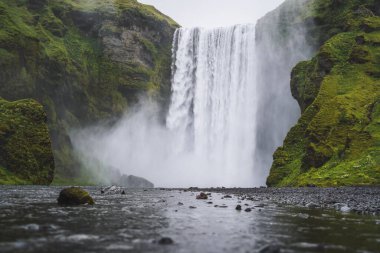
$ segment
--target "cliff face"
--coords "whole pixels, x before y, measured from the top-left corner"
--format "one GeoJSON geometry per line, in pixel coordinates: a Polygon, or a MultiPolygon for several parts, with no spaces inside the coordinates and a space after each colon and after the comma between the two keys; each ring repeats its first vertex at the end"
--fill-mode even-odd
{"type": "Polygon", "coordinates": [[[315,57],[310,60],[299,63],[293,70],[291,76],[291,88],[293,96],[298,102],[302,111],[302,115],[296,126],[291,129],[286,138],[283,145],[274,153],[274,161],[267,182],[268,186],[298,186],[315,185],[320,186],[365,185],[380,184],[380,16],[380,2],[375,0],[314,0],[306,2],[304,14],[300,19],[305,23],[312,23],[307,31],[309,40],[314,42],[318,49],[315,57]]]}
{"type": "Polygon", "coordinates": [[[175,22],[157,11],[152,7],[140,4],[134,0],[0,0],[0,97],[10,100],[33,98],[42,103],[48,115],[48,122],[53,144],[57,176],[62,177],[78,177],[78,165],[72,151],[69,135],[71,129],[95,122],[99,120],[111,119],[123,113],[126,108],[137,100],[137,96],[143,92],[162,100],[170,93],[170,73],[172,36],[177,26],[175,22]]]}
{"type": "Polygon", "coordinates": [[[43,109],[42,105],[33,100],[22,100],[14,102],[9,102],[0,98],[0,184],[49,184],[52,182],[54,173],[54,161],[47,124],[46,114],[43,109]]]}

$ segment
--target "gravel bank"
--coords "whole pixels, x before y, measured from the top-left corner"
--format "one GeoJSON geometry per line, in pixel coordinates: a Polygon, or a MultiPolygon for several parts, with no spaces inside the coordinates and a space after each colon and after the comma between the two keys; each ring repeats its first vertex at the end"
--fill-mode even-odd
{"type": "Polygon", "coordinates": [[[257,188],[247,189],[235,188],[231,189],[223,188],[214,188],[206,189],[190,188],[190,190],[195,191],[216,192],[230,195],[234,195],[240,198],[261,202],[273,202],[277,204],[297,206],[311,208],[316,208],[335,209],[344,212],[354,212],[360,214],[380,215],[380,187],[341,187],[339,188],[257,188]]]}

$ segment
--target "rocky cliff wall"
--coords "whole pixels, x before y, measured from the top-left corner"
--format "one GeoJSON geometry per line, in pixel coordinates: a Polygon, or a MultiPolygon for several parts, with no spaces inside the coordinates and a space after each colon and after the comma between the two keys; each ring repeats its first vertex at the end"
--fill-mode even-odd
{"type": "Polygon", "coordinates": [[[293,70],[291,76],[291,88],[292,94],[299,104],[302,111],[302,115],[298,122],[287,135],[283,145],[274,153],[274,161],[267,182],[268,186],[307,186],[376,185],[380,184],[380,45],[380,2],[373,0],[313,0],[307,2],[300,20],[306,24],[311,24],[307,32],[309,40],[316,45],[317,51],[314,57],[308,61],[300,62],[293,70]]]}
{"type": "Polygon", "coordinates": [[[172,37],[177,24],[150,6],[143,5],[134,0],[0,0],[0,97],[10,100],[33,98],[42,104],[47,113],[50,133],[52,137],[57,177],[73,178],[79,175],[79,166],[72,151],[69,133],[71,129],[104,120],[111,120],[120,115],[138,100],[139,93],[154,96],[161,102],[165,102],[170,90],[170,73],[172,37]]]}

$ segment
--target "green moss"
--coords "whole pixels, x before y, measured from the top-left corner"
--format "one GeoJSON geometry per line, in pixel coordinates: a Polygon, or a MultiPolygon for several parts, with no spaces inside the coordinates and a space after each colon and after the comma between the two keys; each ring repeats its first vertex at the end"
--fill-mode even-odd
{"type": "Polygon", "coordinates": [[[85,204],[94,205],[95,203],[91,196],[90,196],[88,192],[78,187],[70,187],[72,188],[67,188],[62,190],[57,200],[58,200],[58,204],[63,205],[83,205],[85,204]]]}
{"type": "Polygon", "coordinates": [[[15,175],[9,171],[1,167],[0,168],[0,185],[23,185],[32,184],[32,182],[30,181],[25,180],[21,179],[16,175],[15,175]]]}
{"type": "Polygon", "coordinates": [[[50,184],[53,179],[54,167],[54,161],[51,146],[50,138],[46,122],[46,116],[41,105],[32,100],[23,100],[14,102],[10,102],[0,99],[0,164],[2,168],[2,177],[1,181],[4,183],[11,182],[17,183],[50,184]]]}
{"type": "MultiPolygon", "coordinates": [[[[289,133],[282,147],[276,151],[272,168],[267,183],[271,186],[305,186],[309,185],[326,186],[359,185],[380,185],[380,148],[379,135],[380,131],[379,118],[380,86],[380,48],[378,32],[380,17],[375,16],[366,8],[362,5],[365,1],[352,1],[336,2],[335,11],[326,8],[335,2],[326,1],[313,1],[318,4],[316,11],[319,17],[325,17],[325,20],[334,20],[339,22],[330,25],[342,25],[347,32],[339,32],[324,42],[316,56],[312,60],[300,63],[293,71],[292,78],[292,93],[299,103],[303,111],[301,118],[298,123],[289,133]]],[[[367,7],[371,5],[372,1],[366,1],[367,7]]],[[[331,29],[328,25],[321,29],[331,29]]]]}

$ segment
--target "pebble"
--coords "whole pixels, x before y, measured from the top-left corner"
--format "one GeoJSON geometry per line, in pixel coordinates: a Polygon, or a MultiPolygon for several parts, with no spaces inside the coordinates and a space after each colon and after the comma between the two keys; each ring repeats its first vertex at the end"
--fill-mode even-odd
{"type": "Polygon", "coordinates": [[[235,209],[238,211],[241,211],[242,209],[241,205],[237,205],[235,209]]]}
{"type": "Polygon", "coordinates": [[[174,243],[174,241],[169,237],[165,237],[161,238],[158,242],[158,244],[163,245],[170,245],[174,243]]]}

